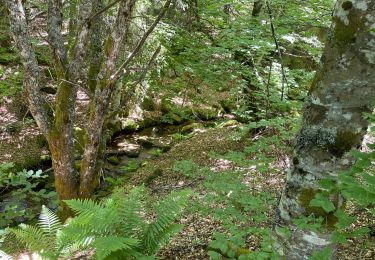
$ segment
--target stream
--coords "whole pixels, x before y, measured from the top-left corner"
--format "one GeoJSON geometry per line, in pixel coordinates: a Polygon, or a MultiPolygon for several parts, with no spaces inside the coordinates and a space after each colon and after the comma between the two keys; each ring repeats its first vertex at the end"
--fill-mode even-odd
{"type": "Polygon", "coordinates": [[[209,122],[195,123],[189,123],[181,125],[161,125],[144,129],[130,134],[122,134],[115,137],[107,147],[106,154],[106,162],[104,168],[105,175],[113,178],[120,176],[124,176],[140,167],[145,160],[156,157],[162,153],[166,152],[169,150],[180,141],[187,137],[187,135],[195,131],[214,126],[215,122],[207,121],[209,122]]]}

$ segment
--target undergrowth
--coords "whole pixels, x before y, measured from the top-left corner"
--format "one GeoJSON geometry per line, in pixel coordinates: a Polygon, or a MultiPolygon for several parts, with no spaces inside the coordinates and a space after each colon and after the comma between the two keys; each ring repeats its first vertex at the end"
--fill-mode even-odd
{"type": "Polygon", "coordinates": [[[29,250],[38,254],[45,259],[70,259],[77,253],[88,256],[95,252],[94,259],[153,259],[160,247],[167,242],[175,234],[181,230],[181,226],[174,222],[187,204],[191,191],[187,190],[171,193],[153,207],[149,208],[146,203],[147,197],[144,187],[133,188],[126,196],[123,190],[116,190],[111,197],[99,202],[88,200],[70,200],[65,202],[77,215],[62,224],[54,212],[44,206],[40,215],[38,225],[34,226],[22,224],[17,228],[8,229],[18,240],[26,245],[29,250]]]}

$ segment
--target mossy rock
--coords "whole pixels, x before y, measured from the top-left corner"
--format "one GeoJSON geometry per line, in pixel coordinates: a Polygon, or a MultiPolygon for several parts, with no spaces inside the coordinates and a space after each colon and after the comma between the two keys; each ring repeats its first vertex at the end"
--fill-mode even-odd
{"type": "Polygon", "coordinates": [[[136,131],[137,129],[138,131],[139,126],[135,120],[131,119],[123,119],[125,120],[121,120],[121,130],[126,133],[131,133],[136,131]]]}
{"type": "Polygon", "coordinates": [[[165,114],[169,113],[173,111],[173,105],[170,100],[166,99],[162,99],[161,102],[160,108],[162,113],[165,114]]]}
{"type": "Polygon", "coordinates": [[[225,122],[220,125],[222,127],[233,127],[238,125],[239,123],[238,121],[233,119],[234,120],[229,120],[225,122]]]}
{"type": "Polygon", "coordinates": [[[205,107],[201,107],[195,108],[193,110],[193,114],[195,114],[199,119],[204,120],[212,120],[217,118],[218,114],[218,110],[212,107],[208,107],[204,106],[205,107]]]}
{"type": "Polygon", "coordinates": [[[192,132],[196,129],[200,129],[204,128],[203,124],[199,123],[193,123],[188,125],[187,125],[183,127],[182,126],[181,133],[184,134],[188,134],[192,132]]]}
{"type": "Polygon", "coordinates": [[[152,111],[156,110],[157,106],[157,105],[153,98],[151,97],[145,97],[142,103],[141,107],[145,110],[150,111],[152,111]]]}
{"type": "Polygon", "coordinates": [[[14,166],[15,171],[19,171],[25,169],[33,169],[38,168],[41,162],[41,158],[42,152],[45,148],[40,142],[40,136],[25,136],[21,138],[16,137],[10,142],[0,142],[0,154],[5,155],[10,159],[6,160],[14,163],[15,167],[14,166]]]}
{"type": "Polygon", "coordinates": [[[139,123],[141,128],[145,128],[153,126],[160,124],[161,119],[162,115],[161,112],[157,111],[144,111],[144,116],[143,120],[139,123]]]}

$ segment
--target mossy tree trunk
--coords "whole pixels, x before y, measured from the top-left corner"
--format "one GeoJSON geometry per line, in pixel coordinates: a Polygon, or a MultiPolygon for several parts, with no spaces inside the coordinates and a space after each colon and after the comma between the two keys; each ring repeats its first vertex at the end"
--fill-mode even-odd
{"type": "MultiPolygon", "coordinates": [[[[287,259],[306,259],[315,251],[334,246],[331,240],[330,229],[335,222],[334,212],[327,214],[322,208],[310,207],[310,202],[319,190],[319,181],[324,178],[331,178],[336,181],[339,174],[350,167],[355,162],[351,152],[360,147],[368,126],[368,122],[363,116],[364,112],[372,113],[375,94],[375,31],[375,1],[361,0],[355,0],[349,1],[339,0],[336,4],[333,16],[332,33],[329,41],[326,46],[321,60],[322,64],[317,73],[304,107],[303,124],[298,136],[291,167],[288,173],[284,190],[282,194],[278,209],[278,220],[280,225],[289,226],[292,231],[292,236],[284,241],[282,237],[279,238],[286,246],[285,254],[287,259]],[[298,217],[310,215],[317,217],[321,216],[326,220],[325,231],[320,233],[299,230],[292,221],[298,217]]],[[[337,209],[343,205],[343,198],[338,194],[330,198],[337,209]]]]}
{"type": "MultiPolygon", "coordinates": [[[[167,0],[161,12],[131,52],[122,65],[117,64],[121,54],[120,50],[123,45],[123,40],[132,18],[133,8],[137,0],[116,1],[103,8],[103,0],[80,0],[77,8],[78,12],[77,24],[74,28],[74,39],[69,35],[70,44],[66,46],[62,33],[63,15],[63,0],[48,0],[48,39],[54,58],[59,89],[56,96],[55,113],[53,118],[48,117],[45,108],[45,100],[41,91],[42,83],[40,76],[40,71],[28,31],[26,16],[21,0],[5,0],[6,6],[10,14],[13,37],[20,52],[25,72],[24,86],[27,93],[29,108],[41,131],[47,138],[51,152],[55,177],[55,184],[60,200],[70,199],[80,197],[90,197],[98,185],[100,166],[98,162],[105,148],[104,136],[108,112],[113,96],[113,92],[117,83],[125,73],[127,67],[140,51],[147,39],[166,12],[172,0],[167,0]],[[84,153],[81,169],[79,173],[74,169],[74,156],[73,133],[77,88],[84,89],[90,96],[90,112],[87,126],[88,140],[84,153]],[[101,15],[116,3],[120,5],[115,23],[105,39],[99,30],[103,29],[101,15]],[[89,73],[85,77],[83,73],[89,73]],[[103,48],[100,52],[99,48],[103,48]]],[[[71,0],[71,8],[75,10],[77,1],[71,0]]]]}

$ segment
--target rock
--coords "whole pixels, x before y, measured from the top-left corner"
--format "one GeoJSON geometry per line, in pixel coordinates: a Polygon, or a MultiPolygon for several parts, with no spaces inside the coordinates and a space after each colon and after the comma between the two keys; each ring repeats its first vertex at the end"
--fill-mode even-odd
{"type": "Polygon", "coordinates": [[[108,162],[114,165],[118,165],[120,162],[120,161],[117,156],[113,156],[115,155],[108,157],[107,160],[108,162]]]}
{"type": "Polygon", "coordinates": [[[171,138],[165,139],[167,138],[161,138],[144,136],[140,136],[137,140],[141,145],[147,148],[151,148],[152,147],[161,149],[162,152],[168,151],[172,146],[172,140],[171,138]]]}
{"type": "Polygon", "coordinates": [[[123,120],[121,120],[121,130],[126,133],[131,133],[136,131],[137,129],[138,131],[139,125],[132,119],[127,118],[123,120]]]}
{"type": "Polygon", "coordinates": [[[183,127],[182,126],[181,133],[183,134],[187,134],[192,132],[196,129],[201,129],[205,127],[200,123],[193,123],[188,125],[187,125],[183,127]]]}
{"type": "Polygon", "coordinates": [[[206,120],[211,120],[217,118],[218,112],[215,108],[207,106],[199,106],[201,107],[193,108],[193,112],[199,119],[206,120]]]}
{"type": "Polygon", "coordinates": [[[170,100],[168,99],[162,99],[160,105],[160,109],[163,114],[166,114],[171,112],[172,110],[173,112],[173,106],[170,100]]]}
{"type": "Polygon", "coordinates": [[[162,114],[160,111],[144,111],[143,115],[143,119],[140,123],[140,125],[144,128],[145,128],[157,125],[159,124],[161,120],[162,114]]]}
{"type": "Polygon", "coordinates": [[[139,144],[145,147],[149,147],[147,148],[153,147],[153,140],[152,142],[151,137],[144,136],[140,136],[137,140],[139,144]]]}
{"type": "Polygon", "coordinates": [[[122,154],[127,156],[131,158],[135,158],[138,157],[141,152],[141,146],[137,144],[129,143],[118,143],[117,146],[121,149],[117,150],[118,155],[119,154],[122,154]]]}
{"type": "Polygon", "coordinates": [[[233,127],[238,125],[240,123],[236,120],[229,120],[221,124],[221,127],[233,127]]]}

